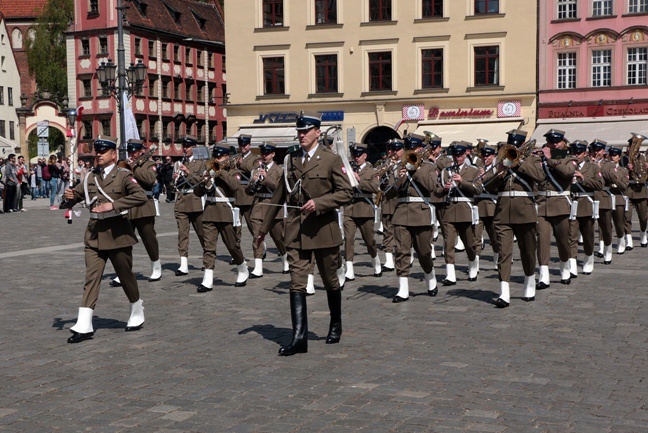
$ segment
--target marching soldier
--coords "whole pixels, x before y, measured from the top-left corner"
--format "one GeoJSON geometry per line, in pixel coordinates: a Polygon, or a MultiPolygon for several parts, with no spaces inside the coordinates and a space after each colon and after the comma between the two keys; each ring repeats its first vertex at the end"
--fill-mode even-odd
{"type": "MultiPolygon", "coordinates": [[[[129,164],[133,176],[144,189],[148,199],[145,205],[133,208],[129,210],[129,219],[133,227],[133,231],[137,230],[141,238],[151,262],[151,274],[148,281],[151,282],[160,280],[162,268],[159,256],[159,247],[155,227],[156,209],[153,194],[153,188],[157,180],[157,173],[156,164],[146,158],[147,152],[142,140],[130,139],[127,144],[127,149],[130,161],[133,162],[129,164]]],[[[115,287],[122,286],[118,277],[111,281],[110,285],[115,287]]]]}
{"type": "Polygon", "coordinates": [[[574,181],[571,187],[571,195],[575,211],[570,216],[570,242],[571,246],[570,273],[577,273],[578,233],[582,234],[585,259],[582,268],[583,274],[588,275],[594,270],[594,245],[595,237],[594,230],[595,222],[598,217],[598,203],[595,204],[595,191],[601,191],[604,185],[604,181],[599,169],[598,165],[587,160],[587,143],[583,141],[575,141],[570,146],[571,154],[577,158],[578,165],[574,174],[574,181]]]}
{"type": "Polygon", "coordinates": [[[595,255],[603,258],[606,265],[611,264],[612,258],[612,238],[613,234],[612,221],[612,214],[615,207],[615,197],[610,191],[611,186],[620,182],[617,168],[605,157],[607,143],[596,138],[589,146],[591,161],[598,166],[604,182],[603,191],[594,191],[594,198],[599,204],[599,214],[598,223],[600,235],[600,252],[595,255]]]}
{"type": "MultiPolygon", "coordinates": [[[[351,185],[341,158],[324,146],[318,146],[321,120],[318,114],[306,115],[302,113],[297,119],[296,128],[301,148],[287,156],[284,166],[284,175],[270,202],[275,205],[286,203],[287,208],[284,242],[287,250],[291,279],[290,302],[293,331],[292,341],[278,351],[280,356],[288,356],[298,353],[306,353],[308,349],[308,327],[307,322],[306,287],[309,269],[314,256],[326,290],[331,319],[326,344],[334,344],[340,341],[342,329],[340,282],[337,273],[340,263],[340,248],[342,238],[335,209],[350,202],[352,195],[351,185]]],[[[259,231],[257,242],[262,243],[280,209],[272,205],[259,231]]]]}
{"type": "Polygon", "coordinates": [[[455,246],[457,235],[461,238],[469,260],[469,281],[476,281],[479,270],[479,258],[476,254],[473,224],[477,223],[473,210],[473,197],[478,194],[481,189],[481,179],[478,179],[478,168],[467,164],[467,142],[460,141],[451,143],[452,150],[453,165],[442,170],[440,176],[446,205],[441,223],[443,227],[446,270],[446,277],[442,282],[444,286],[456,285],[455,262],[455,246]]]}
{"type": "Polygon", "coordinates": [[[383,274],[374,236],[375,208],[372,195],[379,192],[379,182],[374,168],[366,161],[367,155],[367,147],[355,146],[351,151],[353,159],[354,175],[359,183],[354,189],[352,202],[344,207],[344,223],[346,268],[345,279],[351,281],[355,280],[354,267],[354,258],[355,236],[356,230],[359,229],[372,261],[375,277],[379,277],[383,274]]]}
{"type": "MultiPolygon", "coordinates": [[[[251,218],[251,213],[254,197],[247,194],[245,190],[252,176],[251,172],[259,166],[256,163],[257,159],[251,151],[251,135],[241,134],[238,138],[239,154],[239,158],[237,162],[237,167],[241,178],[240,183],[243,187],[237,190],[236,195],[235,206],[240,209],[241,220],[245,220],[246,224],[251,235],[254,236],[251,218]]],[[[239,245],[241,244],[242,230],[241,225],[235,228],[239,245]]]]}
{"type": "MultiPolygon", "coordinates": [[[[260,165],[253,173],[252,179],[246,188],[246,193],[254,196],[254,202],[250,216],[255,240],[258,236],[260,228],[266,215],[272,208],[268,205],[273,194],[282,178],[283,171],[281,167],[274,163],[275,146],[263,143],[259,148],[261,155],[260,165]]],[[[282,271],[285,275],[289,272],[288,261],[285,247],[283,242],[284,226],[284,218],[283,211],[280,211],[275,218],[274,223],[270,228],[269,233],[280,253],[283,266],[282,271]]],[[[263,274],[263,245],[255,242],[254,247],[255,266],[250,275],[251,278],[261,278],[263,274]]]]}
{"type": "Polygon", "coordinates": [[[83,297],[76,324],[70,329],[73,335],[68,339],[68,343],[78,343],[93,337],[94,333],[92,322],[93,313],[98,299],[102,275],[105,268],[106,260],[110,260],[121,282],[125,293],[131,305],[131,312],[125,330],[134,331],[141,329],[144,322],[144,309],[139,294],[138,285],[132,270],[132,246],[138,242],[126,215],[129,209],[146,204],[147,198],[144,191],[129,171],[116,166],[117,154],[115,137],[99,137],[94,141],[95,159],[95,169],[84,178],[74,189],[65,189],[65,198],[69,208],[83,200],[90,211],[90,219],[84,236],[86,273],[83,297]]]}
{"type": "MultiPolygon", "coordinates": [[[[537,241],[536,234],[537,214],[534,201],[535,197],[534,191],[536,183],[542,181],[544,177],[540,159],[534,154],[520,161],[500,161],[496,168],[487,172],[483,179],[483,185],[486,190],[499,196],[496,206],[494,220],[500,251],[498,270],[500,282],[500,296],[495,302],[495,306],[499,308],[507,308],[510,303],[510,289],[509,285],[511,273],[514,238],[516,237],[525,276],[523,301],[530,302],[535,300],[535,274],[537,241]]],[[[507,143],[517,147],[524,143],[527,133],[520,130],[514,130],[509,132],[507,143]]]]}
{"type": "MultiPolygon", "coordinates": [[[[428,144],[430,151],[428,158],[429,161],[435,164],[436,171],[439,172],[445,167],[449,165],[448,162],[453,162],[446,155],[442,153],[442,139],[435,134],[430,134],[428,138],[428,144]]],[[[429,196],[430,202],[435,208],[436,218],[437,223],[433,225],[433,241],[436,241],[438,237],[438,230],[443,219],[443,212],[445,208],[444,197],[440,194],[436,194],[436,191],[429,196]]],[[[435,250],[433,244],[432,249],[432,259],[436,258],[435,250]]],[[[443,236],[443,227],[441,227],[442,234],[443,236]]]]}
{"type": "Polygon", "coordinates": [[[625,227],[625,214],[628,207],[627,197],[625,193],[629,185],[629,175],[628,170],[619,164],[622,154],[621,148],[612,147],[608,149],[609,158],[616,173],[616,182],[610,185],[610,191],[614,196],[614,208],[612,212],[612,219],[618,240],[618,246],[617,253],[620,255],[624,254],[626,248],[625,227]]]}
{"type": "MultiPolygon", "coordinates": [[[[484,228],[488,235],[493,253],[493,263],[497,269],[499,253],[499,246],[494,226],[494,217],[497,200],[497,195],[483,191],[475,197],[475,202],[478,208],[480,221],[475,227],[475,248],[477,257],[481,255],[483,234],[484,228]]],[[[484,177],[484,173],[491,171],[495,168],[497,164],[495,147],[483,147],[481,151],[482,168],[480,170],[479,175],[484,177]]]]}
{"type": "Polygon", "coordinates": [[[386,170],[380,180],[380,187],[382,191],[380,205],[383,230],[383,243],[385,254],[385,262],[382,268],[382,272],[389,272],[393,271],[395,266],[394,261],[395,244],[394,237],[394,231],[392,221],[393,215],[398,199],[397,191],[393,187],[397,178],[395,174],[402,157],[404,145],[403,141],[399,139],[392,139],[387,143],[388,149],[388,154],[391,161],[384,170],[386,170]]]}
{"type": "Polygon", "coordinates": [[[393,299],[394,304],[409,300],[409,285],[408,280],[411,262],[412,246],[416,252],[423,271],[428,295],[436,296],[438,291],[432,256],[432,226],[436,219],[434,206],[430,204],[429,197],[436,191],[438,175],[434,164],[419,159],[419,167],[409,162],[400,167],[397,181],[394,187],[398,194],[398,199],[392,220],[394,227],[394,236],[396,243],[396,265],[399,287],[397,294],[393,299]]]}
{"type": "Polygon", "coordinates": [[[204,238],[203,258],[204,274],[203,280],[196,290],[201,293],[213,290],[213,283],[217,240],[220,234],[225,245],[237,266],[237,276],[235,287],[245,287],[249,273],[240,246],[236,240],[234,225],[240,225],[239,216],[232,205],[236,191],[239,187],[240,179],[234,171],[227,170],[225,166],[226,162],[229,158],[230,152],[228,148],[215,146],[212,152],[212,156],[216,161],[209,173],[205,174],[203,183],[194,186],[194,194],[198,197],[205,197],[206,204],[202,219],[204,238]]]}
{"type": "Polygon", "coordinates": [[[561,284],[570,284],[571,277],[576,277],[576,269],[569,271],[569,260],[571,252],[569,236],[569,219],[572,203],[570,196],[570,190],[577,164],[576,157],[567,154],[567,142],[564,131],[551,129],[544,135],[548,143],[541,149],[542,168],[546,178],[538,184],[537,198],[538,210],[538,263],[540,267],[538,290],[549,288],[549,267],[552,230],[559,253],[561,284]]]}
{"type": "MultiPolygon", "coordinates": [[[[633,208],[636,210],[639,222],[641,247],[648,247],[648,236],[646,232],[648,228],[648,198],[646,186],[646,173],[648,166],[645,155],[639,153],[634,161],[629,161],[627,168],[630,176],[629,185],[626,192],[629,201],[629,205],[625,217],[625,226],[626,250],[633,250],[632,225],[632,220],[633,208]],[[634,164],[642,164],[644,167],[635,167],[634,164]]],[[[635,138],[628,139],[629,148],[635,138]]],[[[638,139],[643,138],[639,134],[638,139]]]]}
{"type": "Polygon", "coordinates": [[[178,229],[178,250],[180,257],[180,267],[175,272],[175,276],[183,276],[188,274],[189,229],[191,225],[198,237],[201,245],[204,250],[204,234],[202,221],[203,211],[203,201],[195,195],[193,187],[201,180],[205,171],[205,165],[204,161],[196,159],[193,154],[193,149],[197,144],[196,138],[192,136],[186,136],[182,143],[184,156],[182,161],[178,166],[177,172],[174,174],[177,193],[174,209],[174,213],[178,229]]]}

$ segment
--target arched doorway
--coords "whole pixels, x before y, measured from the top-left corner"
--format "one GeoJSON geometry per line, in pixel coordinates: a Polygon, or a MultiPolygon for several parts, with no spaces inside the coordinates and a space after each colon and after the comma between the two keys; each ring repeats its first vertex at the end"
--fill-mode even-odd
{"type": "Polygon", "coordinates": [[[397,131],[392,128],[384,126],[379,126],[370,130],[365,136],[362,142],[367,145],[368,151],[368,160],[372,163],[380,159],[386,151],[386,142],[391,139],[396,138],[401,138],[397,131]]]}

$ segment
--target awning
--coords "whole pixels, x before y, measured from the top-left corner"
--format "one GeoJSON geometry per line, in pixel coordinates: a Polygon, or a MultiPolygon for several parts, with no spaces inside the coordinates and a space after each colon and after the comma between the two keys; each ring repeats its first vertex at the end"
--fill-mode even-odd
{"type": "Polygon", "coordinates": [[[508,131],[520,128],[521,121],[508,121],[506,122],[487,122],[479,123],[475,122],[467,123],[429,124],[419,125],[415,132],[416,134],[425,135],[425,131],[431,132],[442,138],[442,147],[449,146],[452,141],[466,141],[476,143],[477,139],[486,139],[493,145],[500,141],[506,141],[508,131]]]}
{"type": "MultiPolygon", "coordinates": [[[[544,143],[544,134],[551,129],[558,129],[564,131],[567,139],[571,141],[576,140],[584,140],[588,142],[598,139],[605,141],[610,145],[627,145],[632,132],[643,134],[648,136],[648,123],[646,119],[642,120],[635,119],[631,120],[615,118],[608,119],[604,118],[587,118],[576,121],[573,119],[567,119],[563,121],[556,119],[551,119],[551,121],[546,123],[539,120],[536,129],[532,135],[539,143],[544,143]]],[[[644,144],[648,144],[645,140],[644,144]]]]}
{"type": "Polygon", "coordinates": [[[242,134],[247,134],[252,136],[252,144],[255,147],[265,142],[270,143],[278,147],[288,147],[298,143],[297,138],[297,133],[294,126],[288,127],[242,127],[232,136],[221,142],[230,145],[237,145],[237,138],[242,134]]]}
{"type": "Polygon", "coordinates": [[[17,144],[3,137],[0,137],[0,156],[5,157],[10,154],[15,152],[16,147],[20,147],[17,144]]]}

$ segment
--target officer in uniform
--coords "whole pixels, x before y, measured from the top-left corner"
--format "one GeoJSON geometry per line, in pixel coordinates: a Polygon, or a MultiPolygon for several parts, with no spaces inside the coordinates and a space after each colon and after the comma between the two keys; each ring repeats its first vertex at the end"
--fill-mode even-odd
{"type": "MultiPolygon", "coordinates": [[[[155,227],[156,209],[152,190],[157,180],[157,173],[156,164],[144,157],[146,150],[142,140],[130,139],[127,144],[127,149],[129,157],[129,162],[126,168],[130,168],[133,176],[144,189],[148,199],[145,205],[133,208],[129,210],[129,219],[133,227],[133,231],[137,230],[141,238],[151,262],[151,274],[149,278],[149,282],[160,280],[162,268],[159,256],[159,247],[155,227]]],[[[117,277],[111,281],[110,285],[116,287],[121,285],[119,278],[117,277]]]]}
{"type": "MultiPolygon", "coordinates": [[[[293,331],[292,341],[278,351],[280,356],[288,356],[298,353],[306,353],[308,349],[307,332],[306,287],[309,269],[314,256],[326,290],[331,319],[326,344],[339,343],[342,331],[340,283],[337,274],[340,263],[340,247],[342,240],[336,209],[349,203],[352,197],[352,187],[341,157],[318,143],[321,121],[318,114],[302,114],[297,118],[296,127],[301,149],[287,155],[284,165],[284,175],[273,195],[271,205],[286,204],[287,210],[284,241],[287,251],[291,277],[290,302],[293,331]]],[[[272,205],[259,231],[257,242],[261,243],[269,231],[280,208],[272,205]]]]}
{"type": "Polygon", "coordinates": [[[212,150],[212,156],[217,164],[206,174],[202,183],[194,187],[194,194],[198,197],[205,197],[205,207],[202,218],[204,238],[203,258],[204,274],[203,281],[196,291],[201,292],[211,291],[213,287],[214,271],[216,255],[216,247],[218,236],[221,235],[226,247],[234,260],[238,271],[235,287],[245,286],[248,276],[248,270],[240,246],[236,240],[234,225],[241,222],[235,220],[235,213],[233,205],[235,193],[239,187],[240,179],[234,171],[225,170],[225,163],[229,158],[230,152],[228,148],[217,146],[212,150]]]}
{"type": "Polygon", "coordinates": [[[467,163],[467,142],[461,141],[456,141],[451,144],[453,161],[453,165],[442,170],[440,174],[444,199],[446,204],[441,224],[443,228],[446,269],[446,277],[443,281],[444,286],[456,285],[455,260],[455,246],[457,235],[461,238],[469,260],[469,281],[476,281],[479,270],[479,258],[476,254],[473,223],[478,223],[473,217],[473,197],[478,194],[481,189],[481,179],[477,179],[479,172],[477,168],[467,163]]]}
{"type": "Polygon", "coordinates": [[[353,160],[354,175],[359,184],[354,190],[352,202],[344,207],[344,222],[346,270],[345,279],[351,281],[355,280],[354,267],[354,258],[355,236],[356,230],[359,229],[363,240],[367,246],[367,250],[371,258],[375,277],[381,277],[382,269],[374,236],[375,207],[372,195],[379,192],[379,183],[376,171],[367,160],[367,148],[362,146],[356,146],[351,149],[353,160]]]}
{"type": "Polygon", "coordinates": [[[599,202],[599,214],[598,223],[600,235],[600,250],[596,255],[604,259],[604,264],[609,265],[612,260],[612,214],[614,207],[614,196],[610,191],[611,186],[619,182],[618,175],[615,165],[605,158],[607,143],[602,140],[596,139],[589,145],[590,155],[590,161],[598,166],[605,185],[602,190],[594,192],[594,200],[599,202]]]}
{"type": "MultiPolygon", "coordinates": [[[[488,171],[482,180],[484,188],[490,193],[498,195],[494,218],[495,230],[497,235],[500,252],[498,267],[500,283],[500,296],[495,302],[495,306],[499,308],[507,308],[510,303],[510,289],[509,285],[511,273],[514,238],[516,237],[525,276],[523,301],[530,302],[535,300],[535,274],[537,241],[536,234],[537,214],[535,208],[535,192],[536,183],[545,179],[540,159],[536,155],[531,155],[523,160],[514,162],[508,161],[500,161],[495,170],[488,171]]],[[[507,143],[518,147],[525,142],[527,132],[519,130],[513,130],[508,133],[507,143]]]]}
{"type": "Polygon", "coordinates": [[[621,255],[624,254],[626,248],[625,227],[626,223],[625,219],[628,206],[627,197],[625,194],[629,186],[629,174],[628,170],[620,165],[620,160],[622,156],[622,149],[611,146],[608,150],[609,157],[616,174],[616,182],[610,185],[610,191],[615,197],[614,201],[615,205],[612,214],[612,219],[618,240],[618,246],[617,253],[621,255]]]}
{"type": "Polygon", "coordinates": [[[538,216],[538,262],[540,269],[537,290],[549,288],[549,268],[552,230],[559,254],[561,282],[563,284],[570,284],[572,275],[576,277],[577,269],[569,270],[569,260],[571,253],[569,237],[569,219],[572,203],[570,196],[570,189],[578,163],[576,157],[572,155],[567,155],[567,142],[564,131],[551,129],[544,136],[547,142],[542,149],[542,167],[545,174],[545,179],[539,183],[537,192],[538,216]]]}
{"type": "Polygon", "coordinates": [[[387,144],[388,155],[392,162],[388,169],[380,179],[381,199],[379,203],[381,211],[381,220],[383,228],[383,245],[385,253],[385,262],[382,268],[382,272],[390,272],[394,270],[394,254],[395,250],[394,231],[392,221],[393,215],[398,199],[397,191],[393,187],[397,178],[396,173],[404,151],[404,142],[399,139],[392,139],[387,144]]]}
{"type": "MultiPolygon", "coordinates": [[[[257,158],[251,151],[251,135],[243,134],[238,137],[239,154],[239,158],[236,163],[239,173],[241,179],[240,184],[244,187],[237,190],[236,195],[235,206],[240,209],[241,220],[245,220],[246,224],[251,235],[254,236],[251,218],[251,213],[254,197],[247,194],[245,190],[252,175],[252,171],[258,167],[257,158]]],[[[239,245],[241,242],[242,233],[241,226],[235,228],[239,245]]]]}
{"type": "Polygon", "coordinates": [[[196,138],[192,136],[186,136],[182,143],[184,156],[182,161],[178,166],[178,170],[174,175],[177,194],[174,211],[178,229],[178,250],[181,262],[180,267],[175,272],[176,276],[188,275],[189,228],[191,224],[199,239],[201,245],[204,250],[204,236],[202,220],[203,210],[203,201],[194,194],[193,186],[200,182],[205,171],[205,165],[204,161],[196,159],[193,154],[193,149],[197,144],[196,138]]]}
{"type": "MultiPolygon", "coordinates": [[[[475,245],[476,255],[480,257],[483,246],[482,242],[484,228],[488,235],[493,253],[493,262],[496,269],[499,255],[499,246],[494,226],[494,217],[497,198],[497,194],[490,194],[482,189],[479,195],[475,196],[475,204],[477,205],[480,219],[478,224],[475,227],[475,245]]],[[[496,152],[495,148],[486,146],[481,149],[481,157],[482,167],[479,174],[483,178],[486,172],[490,172],[496,170],[497,162],[496,152]]]]}
{"type": "MultiPolygon", "coordinates": [[[[427,137],[428,145],[430,149],[428,160],[435,164],[436,171],[439,172],[444,168],[451,164],[452,160],[442,153],[442,139],[435,134],[430,133],[427,137]]],[[[443,212],[445,208],[444,195],[435,193],[430,194],[430,203],[435,207],[436,219],[437,223],[433,225],[433,241],[436,241],[438,237],[438,229],[441,228],[442,233],[444,228],[440,227],[440,223],[443,219],[443,212]]],[[[433,244],[432,249],[432,259],[436,258],[435,250],[433,244]]]]}
{"type": "MultiPolygon", "coordinates": [[[[283,171],[281,167],[274,162],[276,147],[270,144],[264,143],[259,148],[261,155],[260,165],[253,172],[252,178],[246,188],[246,193],[255,197],[250,217],[255,239],[258,237],[260,228],[266,215],[272,207],[267,205],[282,178],[283,171]]],[[[283,242],[284,228],[284,218],[283,211],[279,211],[269,232],[281,256],[283,266],[282,271],[285,275],[290,271],[285,247],[283,242]]],[[[255,266],[249,278],[261,278],[263,274],[263,246],[254,242],[255,266]]]]}
{"type": "Polygon", "coordinates": [[[570,146],[571,154],[577,158],[578,165],[574,174],[574,182],[571,186],[571,195],[575,210],[570,216],[570,243],[571,247],[570,264],[570,272],[575,274],[577,267],[578,239],[579,231],[582,235],[585,259],[583,263],[583,274],[588,275],[594,270],[594,243],[595,239],[594,228],[596,219],[598,215],[598,203],[595,205],[595,191],[603,191],[604,181],[597,164],[588,161],[587,154],[587,143],[583,141],[573,141],[570,146]]]}
{"type": "Polygon", "coordinates": [[[394,304],[409,300],[409,286],[408,279],[410,270],[412,246],[416,252],[423,271],[428,295],[436,296],[438,291],[432,256],[432,226],[436,219],[434,207],[430,202],[429,198],[437,189],[438,173],[434,165],[428,161],[420,161],[418,167],[408,162],[399,167],[398,179],[394,187],[398,194],[398,199],[392,220],[394,227],[394,236],[396,243],[396,265],[399,287],[397,294],[393,299],[394,304]]]}
{"type": "Polygon", "coordinates": [[[139,330],[144,322],[144,311],[139,294],[138,285],[132,270],[132,246],[138,243],[127,215],[129,209],[143,205],[148,201],[145,192],[128,170],[116,167],[117,155],[116,138],[99,136],[94,142],[95,158],[95,170],[74,188],[65,190],[66,208],[84,200],[91,213],[84,239],[84,249],[86,268],[86,274],[83,297],[76,324],[70,329],[73,335],[68,339],[68,343],[77,343],[92,338],[94,331],[92,323],[93,314],[99,295],[101,279],[107,260],[111,261],[117,275],[120,279],[125,293],[131,305],[131,312],[125,331],[139,330]]]}
{"type": "MultiPolygon", "coordinates": [[[[648,198],[645,179],[638,176],[632,161],[630,161],[627,166],[630,178],[629,182],[629,186],[626,191],[629,202],[628,209],[625,216],[625,226],[626,250],[633,250],[632,225],[632,208],[636,210],[639,222],[641,247],[648,247],[648,236],[646,232],[648,228],[648,198]]],[[[645,173],[647,169],[646,155],[640,153],[634,163],[644,164],[643,171],[645,173]]],[[[631,144],[634,140],[630,138],[627,143],[631,144]]]]}

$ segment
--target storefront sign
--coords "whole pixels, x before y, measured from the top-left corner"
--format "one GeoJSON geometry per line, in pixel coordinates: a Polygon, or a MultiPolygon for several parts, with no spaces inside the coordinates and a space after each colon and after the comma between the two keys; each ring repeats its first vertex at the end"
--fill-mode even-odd
{"type": "Polygon", "coordinates": [[[474,118],[489,117],[493,115],[494,110],[482,109],[476,109],[472,108],[468,109],[446,110],[441,111],[438,107],[432,107],[428,112],[428,119],[438,119],[461,118],[474,118]]]}
{"type": "MultiPolygon", "coordinates": [[[[259,117],[252,122],[255,124],[272,123],[295,123],[299,113],[291,112],[284,113],[278,112],[273,112],[269,113],[265,113],[259,114],[259,117]]],[[[344,120],[344,111],[321,111],[322,121],[325,122],[338,122],[344,120]]]]}
{"type": "Polygon", "coordinates": [[[593,105],[577,106],[541,107],[539,109],[539,118],[551,119],[552,118],[570,118],[593,117],[622,116],[648,115],[648,103],[639,103],[635,104],[617,104],[611,105],[599,104],[593,105]]]}

